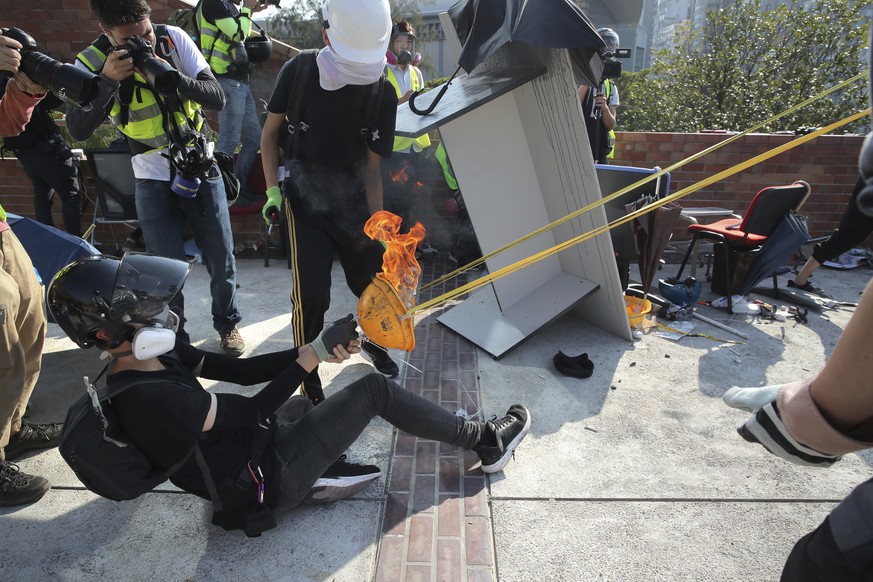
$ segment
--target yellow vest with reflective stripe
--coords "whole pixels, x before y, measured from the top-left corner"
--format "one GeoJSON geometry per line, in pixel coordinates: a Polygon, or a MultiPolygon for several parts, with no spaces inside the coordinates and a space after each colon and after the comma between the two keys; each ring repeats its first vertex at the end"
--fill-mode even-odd
{"type": "MultiPolygon", "coordinates": [[[[610,148],[609,152],[606,157],[613,160],[615,151],[616,136],[614,130],[609,130],[608,135],[608,144],[610,148]]],[[[607,103],[611,95],[613,83],[607,79],[604,84],[605,88],[605,96],[607,103]]]]}
{"type": "MultiPolygon", "coordinates": [[[[416,138],[403,137],[395,136],[393,151],[404,151],[415,143],[419,148],[413,148],[419,151],[430,146],[431,142],[428,135],[424,134],[416,138]]],[[[411,90],[416,91],[423,89],[423,78],[419,69],[409,64],[411,68],[411,90]]],[[[387,77],[389,81],[395,89],[398,99],[402,97],[400,87],[395,75],[391,67],[386,67],[387,77]]]]}
{"type": "MultiPolygon", "coordinates": [[[[245,50],[241,42],[235,42],[226,35],[214,24],[205,19],[202,14],[202,3],[197,12],[196,18],[200,31],[200,37],[199,41],[201,52],[206,59],[213,72],[217,75],[227,75],[230,65],[236,61],[231,54],[232,45],[239,45],[237,50],[245,50]]],[[[250,9],[243,9],[247,12],[241,12],[241,15],[250,17],[250,9]]],[[[242,28],[245,39],[245,28],[242,28]]]]}
{"type": "MultiPolygon", "coordinates": [[[[134,74],[135,86],[131,102],[128,106],[128,120],[126,124],[121,123],[122,106],[116,97],[109,113],[112,123],[129,138],[147,145],[152,150],[161,149],[169,145],[169,137],[163,128],[163,116],[154,93],[149,89],[145,79],[138,73],[134,74]]],[[[205,122],[198,105],[190,100],[185,100],[182,104],[183,111],[174,112],[177,123],[182,130],[186,126],[199,132],[205,122]]],[[[77,55],[77,59],[96,74],[100,72],[106,59],[106,54],[99,48],[93,44],[77,55]]]]}

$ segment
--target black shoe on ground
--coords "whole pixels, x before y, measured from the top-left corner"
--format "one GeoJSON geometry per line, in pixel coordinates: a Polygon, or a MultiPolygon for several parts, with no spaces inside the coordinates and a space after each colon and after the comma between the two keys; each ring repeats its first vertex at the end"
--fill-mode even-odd
{"type": "Polygon", "coordinates": [[[794,282],[794,280],[789,280],[787,284],[789,288],[797,289],[805,292],[813,294],[826,299],[831,299],[830,295],[828,294],[822,289],[813,285],[809,279],[804,285],[799,285],[794,282]]]}
{"type": "Polygon", "coordinates": [[[18,466],[7,461],[0,461],[0,506],[9,507],[32,503],[41,499],[50,488],[50,484],[45,478],[26,474],[20,471],[18,466]]]}
{"type": "Polygon", "coordinates": [[[496,445],[481,445],[475,448],[480,458],[482,471],[486,473],[495,473],[500,471],[506,466],[513,455],[515,449],[529,431],[531,422],[530,413],[524,406],[515,403],[508,411],[506,417],[486,422],[486,431],[489,435],[488,441],[496,442],[496,445]]]}
{"type": "Polygon", "coordinates": [[[381,475],[379,467],[372,465],[364,465],[346,462],[346,455],[342,455],[336,462],[329,467],[321,477],[317,480],[302,502],[311,505],[322,504],[345,499],[364,489],[381,475]]]}
{"type": "Polygon", "coordinates": [[[372,342],[367,338],[361,344],[362,354],[366,354],[372,362],[375,368],[384,375],[390,378],[396,377],[399,373],[399,367],[388,354],[386,349],[372,342]]]}
{"type": "Polygon", "coordinates": [[[588,357],[587,353],[583,353],[577,356],[569,356],[560,351],[553,357],[553,363],[558,371],[565,375],[580,378],[589,378],[593,373],[594,367],[593,363],[588,357]]]}
{"type": "Polygon", "coordinates": [[[9,444],[4,448],[6,460],[11,461],[16,459],[28,451],[57,447],[59,445],[62,423],[44,424],[31,424],[24,420],[20,431],[10,437],[9,444]]]}

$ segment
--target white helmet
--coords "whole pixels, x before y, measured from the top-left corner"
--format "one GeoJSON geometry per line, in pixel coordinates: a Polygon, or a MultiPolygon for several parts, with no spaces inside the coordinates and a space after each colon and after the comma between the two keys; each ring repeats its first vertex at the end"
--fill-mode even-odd
{"type": "Polygon", "coordinates": [[[325,0],[322,9],[322,13],[328,38],[333,49],[341,58],[354,63],[369,64],[377,63],[382,61],[388,48],[392,24],[388,0],[325,0]]]}

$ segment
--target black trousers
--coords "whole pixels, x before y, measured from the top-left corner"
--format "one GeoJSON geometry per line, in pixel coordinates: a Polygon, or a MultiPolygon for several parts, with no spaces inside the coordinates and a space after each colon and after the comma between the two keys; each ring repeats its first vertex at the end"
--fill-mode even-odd
{"type": "Polygon", "coordinates": [[[873,582],[873,531],[870,521],[873,509],[873,478],[857,486],[845,499],[839,503],[816,529],[798,540],[786,561],[781,578],[781,582],[873,582]]]}
{"type": "MultiPolygon", "coordinates": [[[[291,256],[292,280],[291,298],[295,346],[300,346],[315,339],[324,327],[324,316],[330,305],[331,272],[334,255],[340,260],[348,287],[358,298],[382,268],[383,247],[380,243],[370,240],[362,231],[368,217],[366,207],[350,203],[347,207],[315,211],[299,200],[289,199],[285,205],[291,256]]],[[[304,381],[304,389],[308,397],[318,403],[324,398],[317,367],[304,381]]]]}
{"type": "Polygon", "coordinates": [[[873,217],[866,216],[858,209],[856,201],[859,194],[865,185],[864,180],[859,177],[838,227],[827,240],[815,245],[811,256],[820,263],[829,261],[850,250],[865,240],[873,231],[873,217]]]}
{"type": "Polygon", "coordinates": [[[78,172],[68,147],[60,147],[62,142],[44,141],[31,148],[17,152],[18,158],[33,185],[35,214],[38,221],[44,224],[54,226],[52,215],[52,189],[61,200],[64,230],[76,236],[81,235],[79,182],[77,178],[78,172]]]}

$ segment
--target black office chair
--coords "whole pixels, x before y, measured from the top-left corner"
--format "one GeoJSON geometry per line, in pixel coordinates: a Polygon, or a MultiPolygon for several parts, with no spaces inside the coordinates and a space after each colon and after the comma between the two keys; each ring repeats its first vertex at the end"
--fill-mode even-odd
{"type": "Polygon", "coordinates": [[[131,160],[132,156],[129,151],[122,149],[92,149],[84,151],[85,161],[93,178],[96,200],[92,222],[90,241],[93,245],[95,229],[98,224],[109,224],[116,247],[120,247],[113,225],[121,224],[131,229],[138,228],[135,200],[135,180],[131,160]]]}

